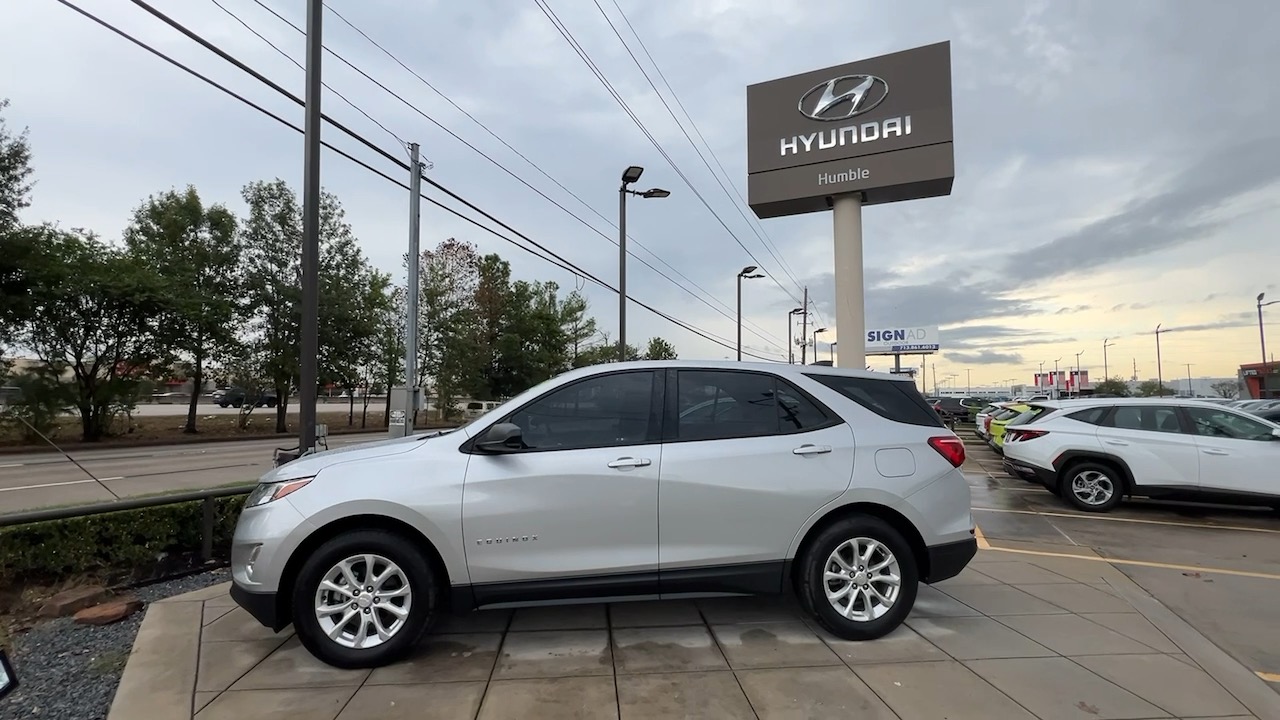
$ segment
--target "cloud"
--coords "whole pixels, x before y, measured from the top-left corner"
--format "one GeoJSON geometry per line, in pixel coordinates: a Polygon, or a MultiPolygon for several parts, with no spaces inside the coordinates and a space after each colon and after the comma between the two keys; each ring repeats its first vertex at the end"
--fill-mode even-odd
{"type": "Polygon", "coordinates": [[[1063,315],[1077,313],[1089,310],[1093,307],[1087,304],[1078,305],[1067,307],[1063,307],[1054,312],[1055,315],[1063,315]]]}
{"type": "MultiPolygon", "coordinates": [[[[886,326],[933,325],[944,326],[988,318],[1024,316],[1035,312],[1032,303],[990,283],[954,281],[904,285],[872,284],[865,289],[867,327],[886,326]]],[[[810,292],[820,310],[834,317],[834,275],[827,273],[807,281],[810,292]]],[[[781,300],[778,307],[786,305],[790,300],[781,300]]],[[[878,271],[867,275],[873,277],[881,275],[878,271]]],[[[891,270],[889,276],[896,276],[891,270]]]]}
{"type": "Polygon", "coordinates": [[[980,365],[1001,365],[1020,364],[1024,362],[1022,354],[1014,352],[1003,352],[991,350],[963,352],[948,352],[944,355],[950,360],[958,363],[980,365]]]}

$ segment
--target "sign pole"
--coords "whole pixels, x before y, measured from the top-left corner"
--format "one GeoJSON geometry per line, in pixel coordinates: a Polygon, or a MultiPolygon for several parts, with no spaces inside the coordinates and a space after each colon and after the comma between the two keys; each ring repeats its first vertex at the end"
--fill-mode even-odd
{"type": "Polygon", "coordinates": [[[835,288],[837,337],[857,338],[849,348],[844,348],[840,354],[839,363],[840,367],[865,368],[865,350],[866,328],[865,320],[862,221],[862,193],[849,193],[833,197],[834,282],[835,288]]]}

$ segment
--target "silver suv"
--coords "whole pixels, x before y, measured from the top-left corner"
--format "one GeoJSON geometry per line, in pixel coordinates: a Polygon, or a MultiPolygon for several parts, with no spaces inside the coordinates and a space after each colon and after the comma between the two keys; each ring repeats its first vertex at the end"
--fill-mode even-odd
{"type": "Polygon", "coordinates": [[[819,624],[842,638],[867,641],[887,634],[907,618],[920,582],[938,582],[960,573],[976,552],[968,486],[960,470],[965,450],[911,383],[889,375],[824,367],[671,361],[612,364],[571,371],[521,394],[460,429],[311,454],[268,472],[246,502],[233,538],[233,598],[274,631],[292,623],[303,645],[324,662],[346,668],[384,665],[411,650],[437,615],[493,605],[550,601],[580,602],[794,592],[819,624]]]}

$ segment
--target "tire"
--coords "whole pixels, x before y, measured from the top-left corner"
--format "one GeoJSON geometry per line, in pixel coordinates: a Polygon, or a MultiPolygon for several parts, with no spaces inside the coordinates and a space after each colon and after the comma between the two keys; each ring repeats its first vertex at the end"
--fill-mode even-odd
{"type": "Polygon", "coordinates": [[[1081,462],[1070,466],[1061,476],[1060,492],[1065,501],[1077,509],[1086,512],[1108,512],[1120,504],[1125,491],[1125,482],[1123,476],[1117,468],[1111,465],[1093,462],[1081,462]],[[1076,490],[1077,481],[1086,486],[1076,490]]]}
{"type": "Polygon", "coordinates": [[[917,597],[919,577],[916,559],[910,546],[898,531],[881,519],[868,516],[853,516],[836,521],[814,540],[802,560],[800,584],[797,589],[802,605],[818,624],[838,637],[853,641],[874,640],[892,632],[907,618],[917,597]],[[880,549],[873,547],[870,568],[891,559],[896,566],[898,582],[896,596],[890,595],[893,585],[871,579],[862,590],[858,585],[859,575],[846,575],[834,556],[840,550],[841,559],[856,572],[858,567],[869,567],[852,563],[854,545],[861,551],[873,543],[880,549]],[[847,583],[826,579],[828,566],[850,579],[847,583]],[[872,591],[882,596],[889,594],[893,601],[887,608],[878,599],[867,601],[872,591]],[[838,592],[842,587],[853,591],[832,599],[828,597],[828,589],[838,592]]]}
{"type": "Polygon", "coordinates": [[[358,530],[342,534],[325,542],[306,559],[294,584],[292,603],[295,630],[303,646],[317,658],[329,665],[346,669],[380,667],[403,657],[419,642],[438,609],[439,581],[420,550],[401,536],[381,530],[358,530]],[[397,593],[394,597],[381,596],[379,604],[374,604],[366,588],[370,587],[365,557],[374,557],[374,576],[383,573],[393,564],[398,572],[383,580],[385,591],[397,593]],[[321,590],[322,580],[335,580],[340,587],[352,587],[342,570],[343,565],[364,587],[355,589],[356,594],[321,590]],[[323,625],[316,609],[322,604],[341,613],[328,614],[323,625]],[[342,641],[330,639],[328,632],[344,619],[347,623],[337,635],[342,641]],[[358,630],[363,627],[366,632],[365,647],[359,647],[358,630]],[[402,617],[385,609],[394,606],[404,610],[407,604],[407,611],[402,617]],[[379,626],[390,635],[379,641],[376,633],[379,626]]]}

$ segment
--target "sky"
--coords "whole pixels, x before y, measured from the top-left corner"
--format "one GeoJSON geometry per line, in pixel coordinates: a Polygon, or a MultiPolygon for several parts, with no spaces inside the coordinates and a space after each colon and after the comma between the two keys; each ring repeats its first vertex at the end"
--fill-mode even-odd
{"type": "MultiPolygon", "coordinates": [[[[750,84],[944,40],[951,41],[956,173],[951,196],[867,207],[863,212],[868,327],[941,326],[942,353],[930,358],[929,376],[972,387],[1030,381],[1043,362],[1102,374],[1104,339],[1110,376],[1157,377],[1155,328],[1160,323],[1163,377],[1223,377],[1260,358],[1255,296],[1280,297],[1280,99],[1273,75],[1280,62],[1280,5],[1269,0],[1236,0],[1225,13],[1212,4],[1149,1],[1057,3],[1001,1],[882,3],[806,0],[691,0],[657,3],[628,0],[546,0],[545,4],[639,121],[639,128],[535,0],[329,0],[323,31],[325,45],[387,89],[326,53],[324,112],[400,159],[404,142],[420,142],[431,178],[598,278],[617,285],[617,187],[622,169],[633,164],[647,168],[639,186],[668,188],[670,198],[630,200],[628,293],[722,342],[701,337],[633,303],[628,308],[628,342],[663,336],[687,359],[734,356],[737,272],[752,264],[768,275],[743,284],[746,353],[773,359],[785,358],[788,314],[808,287],[824,360],[835,341],[830,213],[757,221],[745,205],[745,87],[750,84]]],[[[29,127],[37,184],[24,220],[88,229],[118,239],[135,207],[150,194],[192,184],[204,199],[241,211],[240,188],[252,181],[279,177],[301,188],[303,137],[52,0],[10,2],[0,32],[0,90],[10,127],[29,127]]],[[[305,3],[261,0],[150,0],[154,6],[297,95],[303,94],[304,72],[244,25],[301,63],[306,40],[263,6],[302,26],[305,3]]],[[[322,184],[339,197],[368,257],[403,283],[409,209],[408,192],[327,149],[321,160],[322,184]]],[[[133,4],[116,0],[73,0],[77,5],[300,126],[302,109],[133,4]]],[[[453,236],[510,260],[514,277],[583,289],[603,330],[617,339],[617,296],[425,202],[420,213],[424,248],[453,236]]],[[[328,125],[323,139],[398,179],[408,173],[328,125]]],[[[1274,348],[1280,348],[1279,306],[1269,309],[1274,348]]],[[[886,370],[892,360],[869,358],[872,368],[886,370]]],[[[429,187],[427,196],[459,206],[429,187]]]]}

